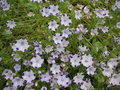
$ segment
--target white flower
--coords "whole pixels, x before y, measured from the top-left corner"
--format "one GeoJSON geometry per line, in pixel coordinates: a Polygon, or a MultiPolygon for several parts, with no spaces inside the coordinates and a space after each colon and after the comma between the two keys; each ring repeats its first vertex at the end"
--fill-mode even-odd
{"type": "Polygon", "coordinates": [[[69,41],[68,41],[64,39],[60,41],[62,42],[59,44],[63,47],[67,47],[69,43],[69,41]]]}
{"type": "Polygon", "coordinates": [[[50,21],[48,24],[48,28],[52,31],[54,31],[58,28],[59,24],[54,20],[50,21]]]}
{"type": "Polygon", "coordinates": [[[71,84],[71,80],[67,77],[65,76],[67,75],[58,75],[57,78],[57,84],[64,87],[67,87],[71,84]]]}
{"type": "Polygon", "coordinates": [[[6,29],[6,34],[12,34],[12,32],[9,28],[7,31],[6,29]]]}
{"type": "Polygon", "coordinates": [[[11,21],[7,21],[7,23],[6,23],[8,28],[11,29],[15,28],[16,25],[14,21],[12,19],[11,21]]]}
{"type": "Polygon", "coordinates": [[[60,56],[60,52],[56,51],[55,51],[51,53],[52,57],[54,58],[58,58],[60,56]]]}
{"type": "Polygon", "coordinates": [[[54,58],[53,57],[49,57],[47,61],[49,64],[55,64],[56,63],[54,58]]]}
{"type": "Polygon", "coordinates": [[[60,33],[56,33],[53,37],[53,40],[55,44],[57,44],[61,43],[61,42],[63,38],[63,37],[60,33]]]}
{"type": "Polygon", "coordinates": [[[13,86],[17,87],[24,86],[24,80],[18,77],[16,77],[12,80],[13,86]]]}
{"type": "Polygon", "coordinates": [[[19,64],[15,64],[14,68],[16,72],[19,71],[20,71],[21,67],[21,65],[19,64]]]}
{"type": "Polygon", "coordinates": [[[113,74],[111,79],[110,77],[110,79],[109,83],[113,85],[120,85],[120,73],[118,74],[113,74]]]}
{"type": "Polygon", "coordinates": [[[91,84],[90,80],[88,81],[84,81],[82,85],[81,84],[81,89],[84,90],[92,90],[93,88],[92,84],[91,84]]]}
{"type": "Polygon", "coordinates": [[[81,63],[81,56],[77,54],[73,55],[70,59],[70,62],[73,67],[76,67],[80,65],[81,63]]]}
{"type": "Polygon", "coordinates": [[[19,54],[14,54],[14,53],[10,56],[12,56],[15,62],[16,62],[20,61],[21,57],[20,58],[19,54]]]}
{"type": "Polygon", "coordinates": [[[79,20],[79,18],[80,20],[82,16],[81,11],[82,10],[75,10],[75,18],[79,20]]]}
{"type": "Polygon", "coordinates": [[[119,10],[120,8],[120,1],[118,0],[119,1],[116,0],[116,4],[114,5],[116,5],[119,10]]]}
{"type": "Polygon", "coordinates": [[[48,53],[50,52],[53,51],[53,46],[48,45],[47,47],[46,45],[45,52],[48,53]]]}
{"type": "Polygon", "coordinates": [[[7,87],[6,87],[2,90],[18,90],[18,88],[13,86],[9,86],[7,87]]]}
{"type": "Polygon", "coordinates": [[[81,33],[78,37],[78,40],[82,40],[83,39],[83,35],[81,33]]]}
{"type": "Polygon", "coordinates": [[[39,11],[41,12],[43,17],[46,17],[50,16],[50,11],[49,7],[45,7],[39,11]]]}
{"type": "Polygon", "coordinates": [[[81,32],[85,34],[88,32],[88,29],[83,26],[83,24],[79,24],[77,28],[76,27],[76,32],[74,33],[80,33],[81,32]]]}
{"type": "Polygon", "coordinates": [[[104,56],[109,56],[110,52],[106,50],[106,51],[103,52],[103,56],[106,57],[104,56]]]}
{"type": "Polygon", "coordinates": [[[63,29],[62,32],[62,36],[66,38],[68,38],[72,33],[69,29],[68,27],[67,29],[63,29]]]}
{"type": "Polygon", "coordinates": [[[31,82],[35,79],[35,75],[33,71],[31,70],[27,71],[24,71],[23,74],[22,78],[27,82],[25,83],[33,83],[31,82]]]}
{"type": "Polygon", "coordinates": [[[101,29],[103,33],[105,33],[109,31],[109,27],[107,26],[103,26],[105,27],[100,27],[100,29],[101,29]]]}
{"type": "Polygon", "coordinates": [[[90,10],[86,5],[83,10],[85,14],[89,14],[90,12],[90,10]]]}
{"type": "Polygon", "coordinates": [[[104,76],[111,77],[111,75],[113,72],[114,71],[110,68],[104,68],[102,72],[104,76]]]}
{"type": "Polygon", "coordinates": [[[63,14],[61,17],[61,24],[65,26],[70,26],[72,23],[72,21],[70,17],[68,16],[66,15],[68,14],[63,14]]]}
{"type": "Polygon", "coordinates": [[[78,47],[79,51],[82,52],[88,51],[88,47],[83,45],[82,45],[78,47]]]}
{"type": "Polygon", "coordinates": [[[15,43],[13,43],[12,49],[15,51],[20,51],[24,52],[28,50],[26,49],[28,49],[30,45],[28,43],[26,39],[20,39],[15,41],[17,42],[15,43]]]}
{"type": "Polygon", "coordinates": [[[65,51],[65,46],[64,48],[61,44],[57,44],[56,47],[56,51],[60,52],[61,53],[65,51]]]}
{"type": "Polygon", "coordinates": [[[14,74],[11,70],[7,69],[5,69],[2,74],[3,77],[7,80],[12,80],[14,75],[14,74]]]}
{"type": "Polygon", "coordinates": [[[109,67],[109,68],[113,69],[117,66],[118,62],[116,59],[113,58],[111,59],[107,62],[107,64],[109,67]]]}
{"type": "Polygon", "coordinates": [[[55,64],[53,64],[51,68],[50,66],[50,70],[53,74],[57,74],[61,72],[60,67],[59,65],[55,64]]]}
{"type": "Polygon", "coordinates": [[[96,70],[96,68],[92,66],[91,66],[87,68],[87,74],[90,75],[94,75],[96,70]]]}
{"type": "Polygon", "coordinates": [[[82,56],[82,60],[81,63],[86,67],[87,67],[91,66],[94,62],[93,63],[93,58],[89,53],[88,55],[86,54],[82,56]]]}
{"type": "Polygon", "coordinates": [[[40,89],[43,90],[48,90],[46,86],[45,88],[44,86],[40,89]]]}
{"type": "Polygon", "coordinates": [[[117,22],[116,26],[119,30],[120,28],[120,22],[117,22]]]}
{"type": "Polygon", "coordinates": [[[40,77],[40,79],[42,82],[46,82],[49,83],[51,81],[52,77],[49,73],[44,73],[46,74],[42,74],[40,77]]]}
{"type": "Polygon", "coordinates": [[[10,8],[10,4],[6,3],[5,2],[2,6],[2,8],[4,11],[8,11],[10,8]]]}
{"type": "Polygon", "coordinates": [[[81,85],[84,81],[83,82],[84,76],[84,75],[80,73],[76,73],[78,74],[73,78],[73,80],[76,84],[80,84],[81,85]]]}
{"type": "Polygon", "coordinates": [[[57,4],[53,4],[55,5],[50,5],[49,9],[51,14],[55,16],[60,12],[60,10],[57,4]]]}
{"type": "Polygon", "coordinates": [[[45,60],[41,58],[41,57],[37,55],[31,59],[31,66],[35,67],[33,68],[37,68],[41,67],[44,61],[45,60]]]}
{"type": "Polygon", "coordinates": [[[61,55],[61,59],[60,60],[64,62],[68,62],[69,60],[68,55],[63,55],[65,54],[61,55]]]}
{"type": "Polygon", "coordinates": [[[32,12],[30,12],[26,15],[30,17],[34,16],[36,15],[32,12]]]}
{"type": "Polygon", "coordinates": [[[98,30],[96,29],[91,29],[91,35],[93,36],[98,35],[98,30]]]}
{"type": "Polygon", "coordinates": [[[43,48],[42,50],[42,45],[37,45],[34,50],[37,55],[42,55],[44,52],[43,48]]]}
{"type": "Polygon", "coordinates": [[[98,18],[99,17],[100,18],[109,17],[109,13],[110,15],[109,10],[105,9],[95,9],[95,11],[94,11],[98,18]]]}

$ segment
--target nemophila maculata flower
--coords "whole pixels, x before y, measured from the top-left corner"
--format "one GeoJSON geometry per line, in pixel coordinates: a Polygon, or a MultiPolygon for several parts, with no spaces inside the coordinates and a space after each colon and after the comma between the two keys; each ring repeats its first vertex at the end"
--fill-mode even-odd
{"type": "Polygon", "coordinates": [[[48,83],[51,81],[52,77],[49,73],[44,73],[46,74],[41,74],[40,79],[40,81],[48,83]]]}
{"type": "Polygon", "coordinates": [[[75,10],[75,18],[79,20],[82,18],[81,10],[75,10]]]}
{"type": "Polygon", "coordinates": [[[33,2],[43,3],[43,0],[30,0],[33,2]]]}
{"type": "Polygon", "coordinates": [[[19,64],[15,64],[14,66],[14,70],[17,72],[18,71],[20,71],[21,67],[21,65],[19,64]]]}
{"type": "Polygon", "coordinates": [[[11,70],[7,69],[6,69],[2,72],[2,76],[7,80],[12,80],[14,75],[14,74],[11,70]]]}
{"type": "Polygon", "coordinates": [[[45,52],[47,53],[51,53],[49,52],[53,51],[53,46],[49,45],[47,47],[46,45],[45,52]]]}
{"type": "Polygon", "coordinates": [[[55,5],[50,5],[49,8],[51,14],[55,16],[59,14],[60,10],[57,4],[53,4],[55,5]]]}
{"type": "Polygon", "coordinates": [[[18,90],[17,87],[11,86],[7,86],[9,87],[6,87],[2,90],[18,90]]]}
{"type": "Polygon", "coordinates": [[[89,79],[88,81],[84,81],[82,85],[80,86],[82,90],[88,90],[88,89],[92,90],[93,88],[92,84],[91,83],[89,79]]]}
{"type": "Polygon", "coordinates": [[[73,67],[76,67],[80,65],[81,63],[81,56],[78,54],[76,54],[70,57],[70,62],[73,67]]]}
{"type": "Polygon", "coordinates": [[[61,21],[61,25],[68,26],[70,26],[72,23],[72,19],[68,16],[66,15],[68,14],[62,14],[60,21],[61,21]]]}
{"type": "Polygon", "coordinates": [[[48,28],[52,31],[58,30],[57,29],[59,25],[55,20],[53,20],[48,23],[48,28]]]}
{"type": "Polygon", "coordinates": [[[97,29],[91,29],[91,35],[94,36],[98,35],[98,33],[99,33],[97,29]]]}
{"type": "Polygon", "coordinates": [[[78,48],[80,52],[85,52],[89,50],[89,48],[87,46],[83,45],[79,46],[78,48]]]}
{"type": "Polygon", "coordinates": [[[40,57],[40,56],[36,55],[38,56],[33,57],[30,62],[31,62],[31,66],[35,68],[37,68],[41,67],[44,61],[45,60],[40,57]]]}
{"type": "Polygon", "coordinates": [[[92,66],[91,66],[87,68],[87,74],[90,75],[94,75],[96,70],[96,68],[92,66]]]}
{"type": "Polygon", "coordinates": [[[111,78],[110,79],[109,83],[112,85],[120,85],[120,73],[116,74],[113,74],[111,78]]]}
{"type": "Polygon", "coordinates": [[[51,15],[50,10],[50,8],[48,7],[45,7],[39,11],[41,12],[43,17],[47,17],[51,15]]]}
{"type": "Polygon", "coordinates": [[[60,44],[61,43],[63,38],[62,34],[58,33],[57,33],[53,36],[53,40],[55,44],[60,44]]]}
{"type": "Polygon", "coordinates": [[[104,76],[111,77],[112,73],[113,73],[113,69],[109,68],[103,68],[102,73],[104,76]]]}
{"type": "Polygon", "coordinates": [[[60,65],[54,64],[50,67],[50,72],[51,70],[52,74],[57,74],[61,72],[60,67],[60,65]]]}
{"type": "Polygon", "coordinates": [[[109,17],[110,15],[109,10],[107,9],[95,9],[94,13],[95,13],[97,17],[102,18],[109,17]]]}
{"type": "Polygon", "coordinates": [[[1,0],[0,2],[0,6],[4,11],[8,11],[10,8],[10,4],[6,1],[8,0],[1,0]]]}
{"type": "Polygon", "coordinates": [[[18,39],[20,40],[16,40],[12,45],[13,52],[14,51],[20,51],[24,52],[28,50],[29,46],[30,46],[27,40],[28,39],[18,39]]]}
{"type": "Polygon", "coordinates": [[[11,29],[15,28],[16,24],[14,21],[15,20],[10,20],[12,21],[7,21],[7,23],[6,24],[9,29],[11,29]]]}
{"type": "Polygon", "coordinates": [[[84,81],[84,75],[82,73],[78,73],[76,74],[78,75],[74,76],[73,81],[75,83],[78,85],[82,85],[84,81]]]}
{"type": "Polygon", "coordinates": [[[43,90],[48,90],[47,87],[44,86],[40,89],[43,90]]]}
{"type": "Polygon", "coordinates": [[[37,45],[34,49],[35,53],[38,55],[42,55],[44,52],[43,48],[42,50],[42,45],[37,45]]]}
{"type": "Polygon", "coordinates": [[[72,31],[68,28],[64,29],[62,31],[62,36],[66,38],[70,37],[72,35],[72,31]]]}
{"type": "Polygon", "coordinates": [[[12,82],[13,86],[19,88],[22,86],[24,86],[24,80],[22,78],[16,77],[12,80],[12,82]]]}
{"type": "Polygon", "coordinates": [[[24,71],[22,76],[23,80],[27,83],[32,83],[36,77],[35,73],[31,70],[27,70],[29,71],[24,71]]]}
{"type": "Polygon", "coordinates": [[[120,29],[120,22],[117,22],[116,24],[116,28],[120,29]]]}
{"type": "Polygon", "coordinates": [[[82,58],[81,62],[85,67],[89,67],[90,66],[94,63],[93,58],[90,54],[86,54],[82,56],[82,58]]]}
{"type": "Polygon", "coordinates": [[[66,88],[67,87],[71,84],[71,82],[70,78],[65,75],[58,75],[57,78],[57,84],[61,86],[66,88]]]}
{"type": "Polygon", "coordinates": [[[17,62],[21,60],[21,56],[20,58],[19,54],[15,53],[17,54],[14,53],[10,55],[12,56],[14,61],[17,62]]]}

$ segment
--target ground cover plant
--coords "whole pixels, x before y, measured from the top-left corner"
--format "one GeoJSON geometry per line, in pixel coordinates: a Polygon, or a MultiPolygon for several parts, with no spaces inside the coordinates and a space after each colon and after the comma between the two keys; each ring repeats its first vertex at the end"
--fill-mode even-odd
{"type": "Polygon", "coordinates": [[[120,90],[120,0],[0,0],[0,90],[120,90]]]}

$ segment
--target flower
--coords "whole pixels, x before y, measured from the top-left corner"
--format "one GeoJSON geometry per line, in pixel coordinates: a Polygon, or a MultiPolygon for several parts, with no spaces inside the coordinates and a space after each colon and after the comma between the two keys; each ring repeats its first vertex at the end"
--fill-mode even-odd
{"type": "Polygon", "coordinates": [[[81,63],[86,67],[88,67],[92,65],[93,63],[93,58],[90,54],[86,54],[82,56],[82,58],[81,63]]]}
{"type": "Polygon", "coordinates": [[[91,83],[89,79],[88,81],[84,81],[82,85],[81,84],[81,89],[84,90],[92,90],[93,88],[92,84],[91,83]]]}
{"type": "Polygon", "coordinates": [[[61,17],[61,24],[65,26],[70,26],[72,23],[72,21],[70,17],[68,16],[66,15],[68,14],[63,14],[61,17]]]}
{"type": "Polygon", "coordinates": [[[97,17],[101,18],[108,17],[109,17],[109,13],[110,15],[109,10],[105,9],[95,9],[95,11],[94,11],[97,17]]]}
{"type": "Polygon", "coordinates": [[[120,73],[116,74],[114,74],[113,73],[112,78],[111,77],[109,83],[113,85],[120,85],[120,73]]]}
{"type": "Polygon", "coordinates": [[[2,74],[3,77],[7,80],[12,80],[14,75],[14,74],[11,70],[7,69],[5,69],[2,74]]]}
{"type": "Polygon", "coordinates": [[[120,28],[120,22],[117,22],[116,26],[119,30],[120,28]]]}
{"type": "Polygon", "coordinates": [[[61,59],[60,60],[64,62],[68,62],[69,60],[69,59],[68,55],[63,55],[65,54],[61,55],[61,59]]]}
{"type": "Polygon", "coordinates": [[[70,62],[73,67],[76,67],[80,65],[81,63],[81,59],[80,55],[76,54],[71,57],[70,58],[70,62]]]}
{"type": "Polygon", "coordinates": [[[46,45],[45,52],[48,53],[50,52],[53,51],[53,46],[48,45],[47,47],[46,45]]]}
{"type": "Polygon", "coordinates": [[[65,75],[58,75],[57,78],[57,84],[64,87],[68,87],[71,83],[71,80],[65,75]]]}
{"type": "Polygon", "coordinates": [[[43,48],[42,50],[42,45],[37,45],[34,50],[37,55],[42,55],[44,52],[43,48]]]}
{"type": "Polygon", "coordinates": [[[19,71],[20,71],[21,67],[21,65],[19,64],[15,64],[14,68],[16,72],[19,71]]]}
{"type": "Polygon", "coordinates": [[[86,5],[83,10],[85,14],[89,14],[90,12],[90,10],[86,5]]]}
{"type": "Polygon", "coordinates": [[[33,68],[37,68],[41,67],[44,61],[45,60],[41,58],[41,57],[37,55],[31,59],[31,66],[35,67],[33,68]]]}
{"type": "Polygon", "coordinates": [[[17,87],[11,86],[7,86],[9,87],[6,87],[2,90],[18,90],[17,87]]]}
{"type": "Polygon", "coordinates": [[[63,29],[62,32],[62,36],[66,38],[68,38],[72,33],[69,28],[65,28],[67,29],[63,29]]]}
{"type": "Polygon", "coordinates": [[[8,28],[11,29],[15,28],[16,24],[15,24],[14,20],[10,20],[12,21],[7,21],[7,23],[6,23],[8,28]]]}
{"type": "Polygon", "coordinates": [[[88,47],[83,45],[82,45],[78,47],[80,52],[83,52],[88,51],[88,47]]]}
{"type": "Polygon", "coordinates": [[[46,82],[49,83],[51,81],[52,77],[49,73],[44,73],[46,74],[41,74],[40,79],[42,82],[46,82]]]}
{"type": "Polygon", "coordinates": [[[24,86],[24,80],[18,77],[15,77],[12,81],[14,87],[17,87],[24,86]]]}
{"type": "Polygon", "coordinates": [[[43,90],[47,90],[47,87],[44,86],[40,89],[43,90]]]}
{"type": "Polygon", "coordinates": [[[51,31],[55,31],[58,27],[59,26],[57,22],[54,20],[53,20],[48,23],[48,27],[51,31]]]}
{"type": "Polygon", "coordinates": [[[105,27],[100,27],[100,29],[101,29],[103,33],[105,33],[109,31],[109,27],[107,26],[103,26],[105,27]]]}
{"type": "Polygon", "coordinates": [[[91,35],[93,36],[98,35],[98,30],[96,29],[91,29],[91,35]]]}
{"type": "Polygon", "coordinates": [[[27,39],[18,39],[20,40],[16,40],[15,44],[14,42],[12,48],[14,51],[20,51],[24,52],[28,50],[26,49],[28,49],[30,45],[28,44],[27,39]]]}
{"type": "Polygon", "coordinates": [[[103,52],[103,55],[104,57],[109,56],[110,52],[106,50],[106,51],[103,52]]]}
{"type": "Polygon", "coordinates": [[[103,71],[102,72],[104,76],[111,77],[111,76],[113,72],[114,71],[110,68],[103,68],[103,71]]]}
{"type": "Polygon", "coordinates": [[[96,70],[96,68],[92,66],[91,66],[87,68],[87,74],[90,75],[94,75],[96,70]]]}
{"type": "Polygon", "coordinates": [[[57,74],[61,72],[60,67],[60,66],[56,64],[52,64],[51,68],[50,66],[50,70],[53,74],[57,74]]]}
{"type": "Polygon", "coordinates": [[[77,84],[81,85],[84,81],[83,82],[84,76],[82,73],[77,73],[77,74],[73,79],[73,81],[77,84]]]}
{"type": "Polygon", "coordinates": [[[41,12],[43,17],[47,17],[51,15],[50,12],[49,7],[45,7],[39,11],[41,12]]]}
{"type": "Polygon", "coordinates": [[[27,71],[24,71],[23,73],[23,77],[22,75],[23,80],[27,83],[32,83],[32,81],[36,78],[34,72],[31,70],[27,71]]]}
{"type": "Polygon", "coordinates": [[[8,11],[10,8],[10,4],[8,4],[6,0],[1,0],[0,2],[0,6],[4,11],[8,11]]]}
{"type": "Polygon", "coordinates": [[[63,37],[60,33],[56,33],[53,37],[53,40],[55,44],[57,44],[61,43],[61,42],[63,38],[63,37]]]}
{"type": "Polygon", "coordinates": [[[110,59],[107,63],[107,65],[110,67],[108,68],[115,69],[116,65],[117,67],[118,61],[117,62],[116,57],[115,59],[114,58],[110,59]]]}
{"type": "Polygon", "coordinates": [[[81,11],[82,10],[75,10],[75,18],[79,20],[79,18],[80,20],[82,16],[81,11]]]}
{"type": "Polygon", "coordinates": [[[20,58],[19,54],[12,53],[14,54],[10,55],[12,56],[15,62],[16,62],[20,61],[21,57],[20,58]]]}
{"type": "Polygon", "coordinates": [[[50,5],[49,8],[51,14],[55,16],[60,12],[60,10],[57,4],[53,4],[55,5],[50,5]]]}

